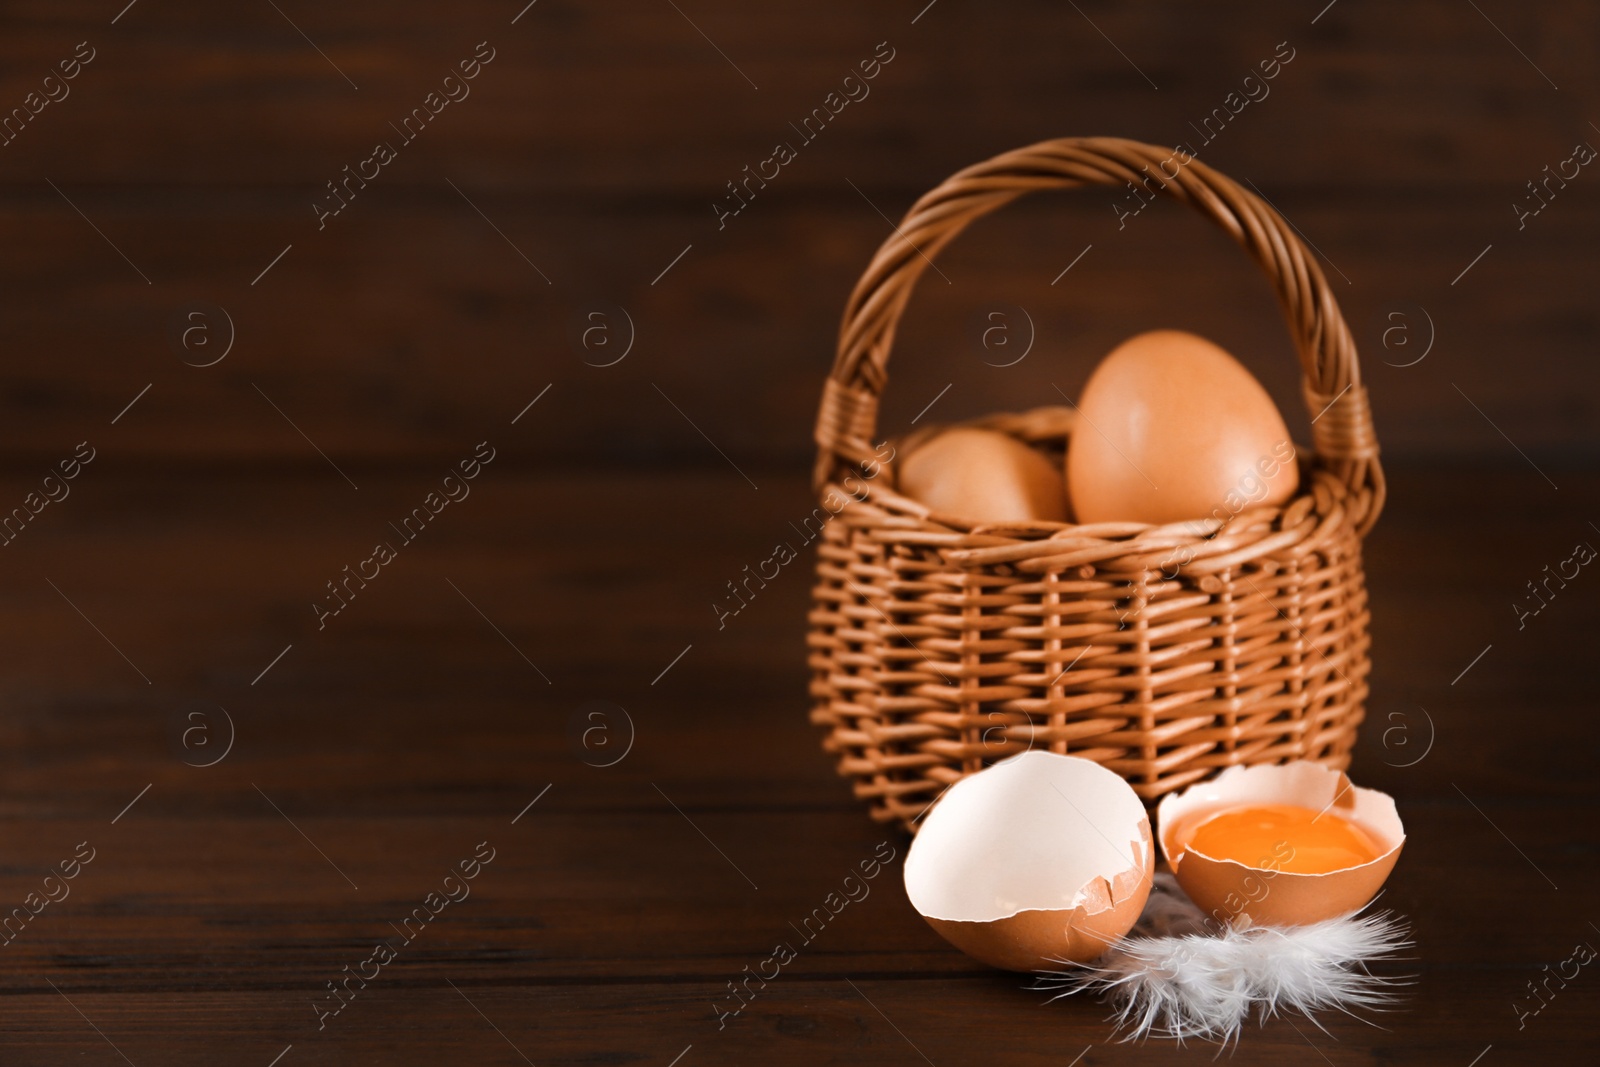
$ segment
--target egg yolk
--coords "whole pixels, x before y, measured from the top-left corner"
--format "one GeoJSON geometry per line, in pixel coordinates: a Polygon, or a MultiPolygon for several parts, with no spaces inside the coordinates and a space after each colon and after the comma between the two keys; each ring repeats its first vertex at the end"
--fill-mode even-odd
{"type": "Polygon", "coordinates": [[[1351,821],[1333,813],[1291,805],[1269,804],[1222,812],[1201,822],[1189,836],[1188,847],[1214,859],[1235,861],[1253,869],[1267,869],[1293,873],[1322,874],[1362,865],[1379,857],[1384,850],[1369,832],[1351,821]]]}

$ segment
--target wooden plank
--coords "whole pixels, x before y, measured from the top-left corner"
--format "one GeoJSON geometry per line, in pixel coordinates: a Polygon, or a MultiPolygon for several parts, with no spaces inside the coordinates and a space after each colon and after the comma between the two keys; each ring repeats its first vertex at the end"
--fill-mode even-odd
{"type": "MultiPolygon", "coordinates": [[[[1042,1004],[1042,994],[1019,992],[1012,977],[985,976],[890,983],[872,976],[835,976],[813,982],[786,976],[741,1018],[719,1031],[707,1005],[718,989],[711,984],[658,984],[651,982],[535,990],[459,979],[416,990],[396,981],[376,988],[318,1033],[311,1012],[291,993],[133,993],[111,997],[63,985],[68,996],[134,1063],[209,1064],[223,1049],[262,1065],[293,1044],[282,1064],[345,1064],[359,1057],[381,1057],[383,1062],[469,1062],[488,1065],[559,1064],[601,1057],[648,1064],[715,1062],[938,1064],[985,1057],[1009,1064],[1081,1064],[1207,1064],[1216,1054],[1211,1046],[1123,1045],[1111,1040],[1101,1007],[1087,1003],[1042,1004]]],[[[1582,1002],[1567,992],[1521,1033],[1510,1011],[1473,970],[1429,974],[1425,1021],[1408,1028],[1382,1016],[1380,1028],[1337,1017],[1325,1019],[1328,1034],[1302,1022],[1277,1021],[1247,1032],[1233,1062],[1363,1064],[1390,1062],[1469,1062],[1493,1044],[1492,1058],[1555,1056],[1582,1062],[1582,1002]]],[[[23,1062],[123,1062],[58,995],[47,988],[8,999],[8,1026],[20,1031],[11,1045],[23,1062]]]]}
{"type": "MultiPolygon", "coordinates": [[[[169,195],[63,188],[154,284],[150,286],[60,197],[44,185],[0,213],[0,230],[32,254],[7,260],[0,330],[10,353],[0,380],[8,458],[43,465],[91,434],[115,456],[228,463],[251,458],[321,462],[306,437],[343,467],[411,460],[445,462],[509,421],[553,382],[551,396],[518,424],[546,463],[677,464],[747,468],[808,462],[815,409],[844,298],[889,226],[847,186],[829,201],[803,202],[782,191],[722,235],[694,210],[634,213],[579,211],[471,190],[492,226],[451,190],[417,199],[380,191],[320,234],[309,212],[272,207],[244,194],[209,194],[187,207],[169,195]],[[235,346],[216,366],[196,367],[221,349],[176,349],[168,334],[194,299],[222,306],[234,327],[235,346]],[[622,349],[586,351],[578,344],[595,301],[626,309],[602,320],[622,349]],[[153,388],[111,431],[107,425],[148,383],[153,388]]],[[[1600,388],[1587,340],[1595,322],[1583,268],[1600,227],[1600,210],[1581,198],[1557,202],[1520,235],[1502,197],[1379,198],[1358,204],[1271,188],[1268,193],[1332,260],[1323,264],[1361,348],[1381,441],[1390,456],[1516,457],[1502,433],[1540,461],[1592,452],[1593,397],[1600,388]],[[1527,374],[1504,375],[1506,353],[1516,353],[1527,374]],[[1450,283],[1491,243],[1457,286],[1450,283]]],[[[885,432],[901,432],[947,386],[926,422],[1062,402],[1119,339],[1155,326],[1189,327],[1232,349],[1268,384],[1301,440],[1308,436],[1293,353],[1268,288],[1227,239],[1177,206],[1158,204],[1119,231],[1110,193],[1087,192],[1031,202],[983,222],[957,244],[920,286],[900,333],[881,420],[885,432]],[[1021,307],[1031,319],[1035,346],[1015,366],[979,345],[988,314],[1000,308],[1023,344],[1021,307]]],[[[227,331],[214,311],[196,336],[223,345],[227,331]]],[[[898,216],[910,199],[870,190],[879,208],[898,216]]]]}
{"type": "MultiPolygon", "coordinates": [[[[1169,1043],[1120,1044],[1110,1040],[1101,1007],[1087,1003],[1042,1004],[1042,995],[1018,991],[1015,980],[1001,975],[891,983],[865,976],[853,979],[859,993],[837,975],[813,981],[787,975],[720,1032],[708,1007],[719,988],[708,983],[668,984],[645,982],[606,988],[533,988],[466,981],[412,989],[384,974],[384,982],[318,1033],[312,1012],[288,990],[258,993],[98,994],[63,985],[63,992],[135,1063],[206,1064],[225,1053],[265,1065],[292,1043],[282,1063],[339,1064],[362,1056],[404,1063],[468,1062],[487,1065],[574,1062],[601,1057],[650,1064],[713,1062],[941,1064],[977,1058],[1038,1067],[1077,1060],[1080,1066],[1213,1063],[1215,1048],[1194,1044],[1178,1050],[1169,1043]]],[[[1394,1017],[1382,1017],[1380,1027],[1330,1016],[1325,1033],[1303,1022],[1276,1021],[1249,1031],[1232,1062],[1355,1064],[1469,1062],[1489,1045],[1509,1062],[1549,1055],[1581,1063],[1583,1010],[1580,994],[1566,992],[1521,1033],[1507,1004],[1475,971],[1445,971],[1429,977],[1427,1000],[1416,1027],[1396,1026],[1394,1017]]],[[[27,1036],[3,1035],[10,1051],[26,1063],[122,1062],[57,993],[46,988],[7,999],[12,1026],[27,1036]]]]}
{"type": "Polygon", "coordinates": [[[512,27],[507,2],[457,4],[446,17],[422,4],[222,11],[191,1],[136,7],[112,27],[101,5],[31,5],[8,32],[4,106],[13,107],[86,38],[97,57],[6,149],[9,181],[72,172],[80,182],[270,185],[307,196],[368,151],[484,39],[497,55],[458,104],[448,104],[387,181],[432,183],[478,170],[500,187],[526,192],[688,197],[705,204],[747,165],[757,165],[797,124],[885,41],[895,57],[786,168],[783,183],[833,190],[845,179],[917,190],[967,162],[1047,136],[1110,131],[1165,143],[1201,138],[1196,129],[1219,107],[1231,116],[1207,148],[1260,181],[1423,189],[1482,182],[1513,190],[1590,132],[1581,100],[1594,98],[1594,10],[1577,0],[1526,11],[1490,5],[1484,15],[1443,0],[1359,12],[1296,10],[1256,1],[1221,15],[1179,4],[1040,6],[1018,15],[942,3],[912,24],[922,2],[873,7],[788,1],[754,11],[727,0],[705,0],[690,7],[544,0],[512,27]],[[1295,57],[1269,83],[1244,83],[1278,52],[1295,57]]]}
{"type": "MultiPolygon", "coordinates": [[[[481,787],[471,814],[348,816],[332,812],[334,791],[271,777],[272,768],[241,758],[195,799],[161,781],[121,819],[7,819],[13,867],[0,881],[9,915],[62,859],[92,854],[62,900],[44,907],[5,946],[14,983],[37,985],[63,974],[85,990],[297,989],[314,993],[388,937],[408,983],[438,982],[458,965],[498,981],[540,985],[692,977],[725,983],[787,942],[803,956],[786,974],[878,973],[903,979],[988,973],[940,941],[907,903],[898,868],[907,843],[852,811],[789,811],[722,800],[708,806],[686,778],[656,774],[665,793],[624,781],[598,788],[568,773],[514,826],[511,821],[545,783],[481,787]],[[494,857],[471,882],[448,885],[456,897],[425,924],[417,910],[474,851],[494,857]]],[[[1566,802],[1502,801],[1480,794],[1401,803],[1410,838],[1383,900],[1412,923],[1431,973],[1450,968],[1495,968],[1509,1000],[1528,960],[1557,960],[1585,935],[1583,888],[1595,874],[1593,830],[1571,824],[1566,802]],[[1494,912],[1514,899],[1537,903],[1512,923],[1497,922],[1494,912]]],[[[471,757],[444,754],[464,769],[471,757]]]]}

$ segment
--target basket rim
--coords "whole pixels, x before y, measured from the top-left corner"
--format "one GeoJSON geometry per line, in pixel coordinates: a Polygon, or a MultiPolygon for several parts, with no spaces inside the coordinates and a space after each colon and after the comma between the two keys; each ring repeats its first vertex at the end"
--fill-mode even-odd
{"type": "Polygon", "coordinates": [[[1169,569],[1174,554],[1184,556],[1182,571],[1196,576],[1214,573],[1293,548],[1300,552],[1313,550],[1335,536],[1340,525],[1356,526],[1352,516],[1354,490],[1313,451],[1296,445],[1295,456],[1302,473],[1302,483],[1291,498],[1280,505],[1252,505],[1230,510],[1228,518],[1200,517],[1161,524],[1134,522],[1083,523],[1046,521],[993,523],[944,514],[898,491],[896,462],[901,452],[952,428],[975,428],[1004,432],[1033,447],[1052,440],[1069,441],[1071,426],[1063,424],[1058,432],[1018,434],[1016,426],[1035,426],[1053,414],[1070,424],[1070,408],[1047,406],[1019,413],[996,413],[956,422],[930,424],[902,437],[885,439],[895,454],[874,461],[876,469],[827,481],[818,492],[819,507],[849,526],[869,529],[873,537],[886,543],[940,549],[945,561],[958,568],[1010,566],[1024,573],[1089,567],[1096,571],[1126,571],[1130,574],[1169,569]],[[843,501],[836,509],[829,501],[830,496],[843,501]]]}

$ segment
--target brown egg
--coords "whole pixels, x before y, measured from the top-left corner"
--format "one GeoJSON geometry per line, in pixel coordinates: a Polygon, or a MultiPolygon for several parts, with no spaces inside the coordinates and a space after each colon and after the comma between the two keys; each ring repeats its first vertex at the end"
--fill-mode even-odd
{"type": "Polygon", "coordinates": [[[1398,860],[1406,836],[1393,799],[1377,790],[1354,787],[1342,772],[1308,760],[1276,765],[1234,766],[1218,777],[1164,798],[1158,808],[1160,846],[1180,886],[1207,915],[1229,925],[1304,926],[1357,911],[1374,898],[1398,860]],[[1316,813],[1318,817],[1345,820],[1371,842],[1369,858],[1313,873],[1296,869],[1296,851],[1307,846],[1291,834],[1245,861],[1208,855],[1193,844],[1197,829],[1219,814],[1290,805],[1316,813]]]}
{"type": "Polygon", "coordinates": [[[1043,521],[1065,522],[1068,514],[1064,484],[1056,467],[1039,452],[1004,432],[957,427],[937,435],[903,459],[898,474],[899,489],[905,495],[924,504],[937,513],[977,523],[995,523],[1043,521]]]}
{"type": "Polygon", "coordinates": [[[1225,521],[1249,506],[1282,504],[1294,495],[1299,478],[1294,449],[1282,416],[1260,383],[1226,351],[1199,336],[1180,331],[1164,330],[1141,334],[1119,345],[1096,368],[1083,392],[1066,460],[1066,479],[1073,511],[1079,523],[1136,522],[1159,524],[1212,517],[1225,521]]]}
{"type": "Polygon", "coordinates": [[[970,956],[997,968],[1021,971],[1058,969],[1064,961],[1086,962],[1099,956],[1134,927],[1152,885],[1154,853],[1149,822],[1142,802],[1123,778],[1092,760],[1031,750],[957,781],[927,817],[905,860],[904,877],[909,901],[942,937],[970,956]]]}

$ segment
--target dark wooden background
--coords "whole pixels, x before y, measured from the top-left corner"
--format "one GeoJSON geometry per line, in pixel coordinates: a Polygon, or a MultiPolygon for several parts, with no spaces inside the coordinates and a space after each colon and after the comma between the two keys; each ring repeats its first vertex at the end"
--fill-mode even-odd
{"type": "MultiPolygon", "coordinates": [[[[1586,573],[1520,629],[1512,605],[1599,523],[1595,274],[1600,178],[1587,167],[1520,231],[1513,206],[1581,141],[1600,146],[1599,9],[1579,2],[1265,3],[729,3],[724,0],[421,4],[33,2],[0,7],[0,116],[87,40],[96,56],[0,153],[0,510],[17,506],[85,439],[97,458],[0,553],[0,915],[86,840],[97,858],[0,950],[3,1063],[642,1063],[1134,1063],[1209,1060],[1215,1049],[1117,1045],[1096,1004],[1052,1004],[948,950],[906,905],[896,864],[741,1016],[719,1031],[711,1003],[884,838],[849,800],[804,720],[804,570],[795,569],[720,633],[711,606],[723,586],[807,510],[811,420],[843,298],[891,224],[918,194],[958,167],[1036,139],[1079,133],[1178,141],[1285,40],[1296,56],[1200,155],[1260,189],[1315,243],[1360,344],[1394,490],[1369,547],[1377,670],[1355,777],[1395,793],[1413,836],[1385,899],[1417,926],[1414,996],[1381,1021],[1276,1022],[1244,1036],[1239,1063],[1577,1063],[1600,998],[1586,969],[1519,1028],[1529,990],[1596,930],[1595,720],[1589,670],[1600,619],[1586,573]],[[497,459],[322,631],[310,604],[483,439],[497,459]],[[498,858],[323,1031],[310,1004],[485,839],[498,858]],[[483,41],[495,60],[321,232],[310,204],[483,41]],[[711,204],[885,40],[896,58],[747,208],[719,231],[711,204]],[[224,360],[174,343],[173,324],[198,301],[227,312],[235,342],[224,360]],[[623,308],[637,338],[617,365],[573,341],[587,310],[623,308]],[[612,702],[605,742],[628,750],[577,741],[593,700],[612,702]]],[[[1172,325],[1211,335],[1257,370],[1305,438],[1292,354],[1266,287],[1220,233],[1164,203],[1118,229],[1110,190],[1037,198],[984,222],[943,257],[909,310],[884,411],[884,432],[899,433],[937,396],[930,419],[1056,402],[1118,339],[1172,325]],[[1015,367],[989,366],[973,325],[997,306],[1026,309],[1038,340],[1015,367]]]]}

